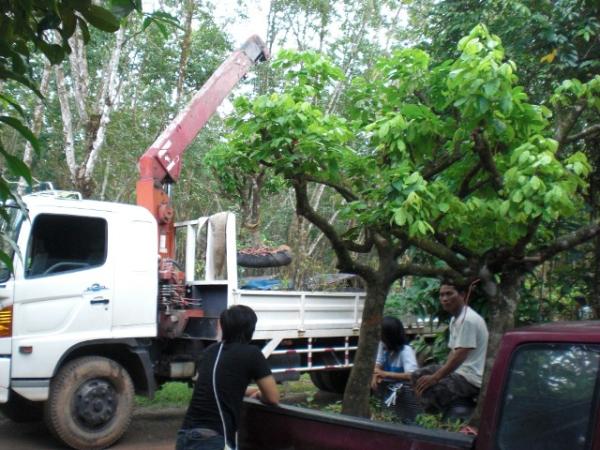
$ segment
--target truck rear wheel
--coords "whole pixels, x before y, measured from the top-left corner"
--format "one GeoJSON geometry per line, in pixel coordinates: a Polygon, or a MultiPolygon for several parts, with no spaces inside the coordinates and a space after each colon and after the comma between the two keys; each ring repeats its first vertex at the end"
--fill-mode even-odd
{"type": "Polygon", "coordinates": [[[134,389],[130,376],[121,365],[107,358],[94,356],[75,359],[64,366],[51,383],[49,396],[45,409],[45,420],[48,427],[55,436],[70,447],[77,449],[102,449],[108,447],[120,438],[129,426],[133,409],[134,389]]]}
{"type": "Polygon", "coordinates": [[[341,370],[328,370],[310,372],[311,380],[316,387],[321,390],[334,393],[343,394],[347,383],[350,372],[349,368],[341,370]]]}
{"type": "Polygon", "coordinates": [[[11,390],[8,402],[0,405],[0,412],[14,422],[20,423],[41,421],[43,419],[44,403],[31,401],[11,390]]]}

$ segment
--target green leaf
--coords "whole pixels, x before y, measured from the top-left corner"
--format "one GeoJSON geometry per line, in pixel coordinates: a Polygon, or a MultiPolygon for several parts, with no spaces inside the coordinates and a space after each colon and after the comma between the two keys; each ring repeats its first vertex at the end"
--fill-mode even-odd
{"type": "Polygon", "coordinates": [[[91,0],[63,0],[64,7],[65,6],[71,8],[75,10],[83,12],[85,10],[89,9],[90,6],[92,2],[91,0]]]}
{"type": "Polygon", "coordinates": [[[32,178],[31,173],[29,169],[25,163],[20,159],[10,154],[0,145],[0,154],[3,155],[6,162],[6,166],[12,174],[18,177],[23,177],[27,182],[30,186],[32,183],[32,178]]]}
{"type": "Polygon", "coordinates": [[[512,197],[513,202],[518,203],[520,203],[523,199],[523,195],[521,191],[519,190],[518,190],[513,193],[511,199],[512,197]]]}
{"type": "Polygon", "coordinates": [[[72,8],[61,7],[60,10],[60,14],[62,21],[62,26],[60,31],[62,38],[66,41],[72,36],[75,31],[77,22],[77,18],[72,8]]]}
{"type": "Polygon", "coordinates": [[[407,216],[405,210],[401,208],[397,210],[396,211],[394,215],[394,220],[398,226],[403,226],[406,224],[407,220],[407,216]]]}
{"type": "Polygon", "coordinates": [[[61,46],[57,44],[49,44],[42,40],[37,41],[37,47],[41,50],[52,64],[58,64],[62,62],[65,56],[65,49],[61,46]]]}
{"type": "Polygon", "coordinates": [[[141,1],[125,0],[109,0],[109,6],[111,13],[115,15],[117,18],[121,19],[127,16],[135,9],[141,12],[141,1]]]}
{"type": "MultiPolygon", "coordinates": [[[[4,251],[0,250],[0,262],[2,262],[6,267],[9,271],[11,274],[14,270],[12,260],[4,251]]],[[[0,235],[0,239],[7,239],[2,235],[0,235]]]]}
{"type": "Polygon", "coordinates": [[[119,20],[109,11],[101,7],[91,4],[87,10],[80,11],[82,14],[89,23],[100,30],[108,32],[115,32],[120,28],[119,20]]]}
{"type": "Polygon", "coordinates": [[[11,105],[22,117],[26,117],[23,109],[22,108],[14,98],[5,93],[0,93],[0,99],[11,105]]]}
{"type": "Polygon", "coordinates": [[[0,67],[0,79],[12,79],[22,84],[32,90],[40,99],[44,99],[41,93],[35,84],[28,78],[24,76],[2,67],[0,67]]]}
{"type": "Polygon", "coordinates": [[[449,204],[445,203],[441,203],[437,205],[440,212],[444,213],[448,212],[449,208],[449,204]]]}
{"type": "Polygon", "coordinates": [[[0,122],[3,122],[15,129],[17,131],[26,139],[30,142],[35,152],[39,155],[41,150],[40,145],[38,140],[28,128],[21,123],[21,121],[13,117],[7,116],[0,116],[0,122]]]}

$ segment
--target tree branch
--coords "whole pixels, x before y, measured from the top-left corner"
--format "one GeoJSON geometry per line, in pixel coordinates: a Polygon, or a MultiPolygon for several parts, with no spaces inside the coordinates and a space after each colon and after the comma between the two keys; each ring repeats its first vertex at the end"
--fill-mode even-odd
{"type": "Polygon", "coordinates": [[[585,129],[578,133],[569,136],[565,138],[564,143],[567,144],[584,138],[593,137],[600,134],[600,123],[591,126],[585,129]]]}
{"type": "Polygon", "coordinates": [[[411,263],[407,263],[403,264],[400,263],[392,275],[397,280],[403,276],[409,275],[437,278],[450,278],[457,281],[465,280],[465,277],[459,272],[447,267],[440,267],[428,266],[411,263]]]}
{"type": "Polygon", "coordinates": [[[124,41],[124,27],[121,27],[116,34],[116,42],[107,69],[106,91],[99,101],[100,118],[98,127],[87,158],[84,175],[86,181],[91,179],[95,165],[100,149],[104,143],[106,130],[107,126],[110,121],[110,114],[116,99],[116,89],[118,82],[118,76],[119,62],[124,41]]]}
{"type": "Polygon", "coordinates": [[[470,183],[473,178],[481,168],[481,162],[477,162],[467,173],[464,178],[460,186],[459,191],[457,195],[461,199],[465,197],[470,193],[469,188],[470,183]]]}
{"type": "Polygon", "coordinates": [[[523,256],[527,245],[530,243],[541,222],[541,215],[533,220],[528,226],[527,233],[521,238],[517,242],[513,248],[513,253],[519,257],[523,256]]]}
{"type": "Polygon", "coordinates": [[[474,148],[479,156],[483,168],[491,174],[491,180],[496,191],[500,191],[502,189],[503,183],[502,177],[497,168],[488,144],[483,135],[483,129],[478,127],[472,134],[475,144],[474,148]]]}
{"type": "Polygon", "coordinates": [[[596,221],[573,232],[560,237],[556,239],[551,243],[531,252],[529,257],[524,258],[526,263],[532,267],[536,266],[546,261],[561,252],[572,248],[591,239],[600,233],[600,221],[596,221]]]}
{"type": "Polygon", "coordinates": [[[447,243],[447,235],[439,232],[435,234],[436,240],[446,247],[450,248],[453,252],[458,253],[462,255],[466,258],[470,258],[475,255],[473,251],[462,245],[458,243],[454,243],[454,244],[449,246],[447,243]]]}
{"type": "Polygon", "coordinates": [[[455,152],[452,154],[447,154],[437,160],[437,161],[433,166],[429,167],[422,171],[422,175],[425,180],[429,180],[442,171],[449,167],[456,162],[463,158],[464,155],[460,152],[455,152]]]}
{"type": "Polygon", "coordinates": [[[364,242],[361,244],[357,242],[348,240],[342,240],[343,244],[351,251],[357,253],[366,253],[370,252],[373,247],[374,243],[375,243],[372,235],[367,231],[365,235],[364,242]]]}
{"type": "Polygon", "coordinates": [[[66,86],[63,69],[62,65],[58,64],[54,66],[57,91],[60,105],[63,128],[64,147],[64,151],[72,182],[76,183],[78,169],[75,159],[74,137],[73,133],[72,118],[66,86]]]}
{"type": "Polygon", "coordinates": [[[319,179],[313,176],[303,175],[304,180],[325,185],[332,188],[338,192],[347,202],[352,202],[358,200],[358,197],[352,192],[348,189],[335,183],[328,181],[319,179]]]}
{"type": "Polygon", "coordinates": [[[457,257],[456,253],[446,246],[438,242],[432,240],[420,238],[410,238],[409,242],[424,251],[442,260],[455,270],[459,270],[461,271],[469,267],[467,260],[457,257]]]}
{"type": "Polygon", "coordinates": [[[444,244],[429,239],[417,238],[409,238],[405,233],[395,228],[392,232],[394,236],[401,240],[411,244],[424,251],[442,260],[454,269],[459,270],[467,269],[469,265],[467,261],[461,258],[458,258],[454,252],[444,244]]]}
{"type": "Polygon", "coordinates": [[[374,271],[368,266],[355,262],[351,257],[349,251],[344,242],[340,237],[333,226],[324,218],[317,214],[310,204],[307,191],[306,181],[302,179],[296,178],[291,181],[296,194],[296,207],[298,214],[304,217],[321,230],[331,243],[338,259],[338,268],[345,272],[355,273],[359,275],[368,283],[372,282],[375,277],[374,271]]]}
{"type": "MultiPolygon", "coordinates": [[[[558,141],[559,147],[559,151],[566,142],[567,137],[569,133],[574,126],[580,116],[585,109],[587,105],[587,101],[584,97],[577,102],[571,110],[566,116],[564,120],[559,121],[558,127],[555,134],[555,140],[558,141]]],[[[557,114],[557,117],[561,117],[561,116],[557,114]]]]}

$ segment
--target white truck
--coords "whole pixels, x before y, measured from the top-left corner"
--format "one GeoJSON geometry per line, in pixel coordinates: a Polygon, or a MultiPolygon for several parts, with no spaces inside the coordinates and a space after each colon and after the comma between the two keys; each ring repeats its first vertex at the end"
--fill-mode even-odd
{"type": "MultiPolygon", "coordinates": [[[[175,147],[173,133],[186,128],[181,121],[195,111],[192,104],[166,131],[171,132],[167,145],[163,134],[152,149],[164,161],[159,169],[140,159],[142,176],[138,188],[138,206],[80,199],[78,195],[57,191],[41,192],[23,197],[26,210],[15,205],[5,205],[6,215],[0,218],[0,230],[17,245],[4,248],[12,256],[13,272],[0,264],[0,410],[15,421],[44,419],[52,433],[70,447],[81,449],[105,449],[121,437],[130,423],[135,393],[150,396],[164,381],[193,379],[198,354],[206,345],[218,339],[218,316],[231,304],[247,304],[259,315],[254,340],[260,345],[276,376],[282,380],[307,370],[318,387],[328,390],[343,390],[356,348],[364,299],[364,293],[269,291],[246,290],[238,288],[235,215],[228,213],[178,223],[174,222],[168,194],[178,172],[169,172],[181,156],[168,152],[175,147]],[[144,163],[155,178],[144,181],[144,163]]],[[[247,46],[227,60],[239,68],[241,51],[250,63],[258,58],[248,54],[247,46]]],[[[200,101],[215,90],[204,86],[200,101]]],[[[215,74],[219,78],[228,72],[222,66],[215,74]]],[[[213,78],[206,83],[222,88],[213,78]]],[[[196,135],[187,132],[187,143],[196,135]]]]}

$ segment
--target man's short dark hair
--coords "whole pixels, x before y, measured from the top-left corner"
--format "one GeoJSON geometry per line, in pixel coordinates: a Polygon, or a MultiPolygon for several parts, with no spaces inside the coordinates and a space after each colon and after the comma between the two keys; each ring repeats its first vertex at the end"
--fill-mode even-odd
{"type": "Polygon", "coordinates": [[[257,317],[255,313],[250,307],[243,305],[234,305],[222,312],[220,316],[220,323],[222,331],[222,338],[224,342],[231,343],[235,342],[242,343],[247,343],[251,341],[257,321],[257,317]]]}
{"type": "Polygon", "coordinates": [[[460,284],[453,280],[448,278],[444,278],[446,279],[442,279],[440,283],[440,287],[443,285],[455,287],[453,288],[458,292],[465,295],[468,289],[468,286],[461,284],[460,284]]]}

